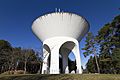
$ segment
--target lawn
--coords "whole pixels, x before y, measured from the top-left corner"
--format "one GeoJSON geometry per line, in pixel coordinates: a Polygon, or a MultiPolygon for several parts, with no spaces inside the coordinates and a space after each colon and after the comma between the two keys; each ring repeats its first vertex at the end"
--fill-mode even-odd
{"type": "Polygon", "coordinates": [[[120,75],[108,74],[81,74],[83,75],[77,74],[67,74],[53,75],[47,74],[41,75],[43,74],[39,75],[41,74],[28,74],[24,75],[20,74],[22,75],[0,75],[0,80],[120,80],[120,75]]]}

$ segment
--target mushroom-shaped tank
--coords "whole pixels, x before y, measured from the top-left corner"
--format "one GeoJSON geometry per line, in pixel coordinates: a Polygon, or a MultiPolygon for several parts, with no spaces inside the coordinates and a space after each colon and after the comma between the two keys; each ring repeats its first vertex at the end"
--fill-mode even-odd
{"type": "Polygon", "coordinates": [[[43,41],[49,38],[56,37],[71,37],[77,39],[79,42],[85,34],[86,33],[87,33],[89,29],[89,25],[87,21],[82,17],[78,15],[71,13],[55,12],[57,13],[52,13],[44,15],[40,17],[33,22],[32,29],[33,31],[41,41],[43,41]]]}
{"type": "Polygon", "coordinates": [[[43,58],[42,74],[48,73],[53,74],[59,74],[60,72],[63,73],[68,73],[68,58],[69,52],[73,52],[76,58],[76,63],[77,67],[75,71],[77,72],[75,73],[82,73],[81,64],[80,53],[79,49],[79,45],[78,41],[80,41],[84,35],[88,32],[89,28],[88,22],[82,17],[78,15],[71,13],[55,12],[57,13],[52,13],[45,15],[42,16],[35,20],[32,26],[32,29],[36,36],[42,41],[43,41],[43,58]],[[59,64],[59,55],[61,55],[62,61],[62,65],[59,64]]]}

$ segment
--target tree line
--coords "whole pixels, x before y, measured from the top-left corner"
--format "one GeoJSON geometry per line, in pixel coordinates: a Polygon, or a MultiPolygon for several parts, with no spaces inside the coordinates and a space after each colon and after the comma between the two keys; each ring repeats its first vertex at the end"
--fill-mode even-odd
{"type": "Polygon", "coordinates": [[[36,51],[32,49],[23,49],[20,47],[12,47],[10,43],[9,42],[4,40],[0,40],[0,73],[2,73],[8,71],[12,71],[23,70],[25,74],[26,72],[31,73],[37,73],[39,72],[40,74],[42,63],[42,57],[38,55],[42,54],[41,53],[41,52],[36,51]]]}
{"type": "Polygon", "coordinates": [[[120,74],[120,15],[119,15],[115,17],[111,22],[106,24],[98,31],[97,35],[95,35],[91,32],[88,33],[86,37],[86,41],[85,41],[86,43],[84,48],[82,49],[86,52],[83,53],[85,57],[87,56],[91,56],[86,65],[86,69],[85,72],[90,73],[98,73],[115,74],[120,74]]]}

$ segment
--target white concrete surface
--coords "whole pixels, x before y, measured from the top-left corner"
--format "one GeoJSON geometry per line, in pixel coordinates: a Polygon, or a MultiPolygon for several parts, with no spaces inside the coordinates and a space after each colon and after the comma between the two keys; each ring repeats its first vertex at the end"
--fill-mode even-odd
{"type": "Polygon", "coordinates": [[[33,32],[43,43],[43,57],[44,57],[42,70],[42,74],[60,74],[59,61],[59,55],[63,56],[62,57],[62,68],[63,68],[62,72],[66,73],[70,72],[68,70],[68,56],[71,51],[74,53],[76,60],[76,64],[77,68],[76,72],[80,74],[82,74],[81,63],[80,53],[79,49],[79,45],[78,41],[80,41],[84,35],[88,32],[89,28],[88,22],[82,17],[78,15],[70,13],[67,13],[57,12],[55,13],[47,14],[40,17],[33,22],[32,28],[33,32]],[[50,61],[49,59],[50,56],[50,61]]]}
{"type": "MultiPolygon", "coordinates": [[[[73,51],[74,54],[76,59],[77,69],[78,73],[82,74],[80,73],[82,73],[81,65],[81,61],[79,48],[79,44],[77,40],[73,38],[69,37],[55,37],[48,39],[43,42],[43,45],[48,45],[50,49],[51,52],[49,53],[46,51],[42,54],[44,55],[48,54],[48,55],[51,54],[50,70],[50,74],[59,74],[59,60],[60,48],[63,47],[68,49],[72,51],[73,51]],[[70,44],[73,43],[73,45],[70,44]],[[66,43],[68,44],[65,44],[66,43]],[[72,46],[74,47],[71,47],[72,46]]],[[[66,68],[68,67],[68,55],[70,54],[65,52],[67,51],[62,51],[63,61],[63,69],[64,71],[62,72],[66,72],[66,68]]],[[[46,66],[48,65],[46,64],[47,62],[48,57],[46,56],[44,60],[45,64],[44,62],[43,65],[42,74],[44,74],[44,71],[48,71],[46,66]]]]}
{"type": "Polygon", "coordinates": [[[70,13],[64,13],[66,12],[62,13],[56,12],[57,13],[52,13],[44,15],[38,18],[33,22],[32,29],[35,34],[35,36],[36,34],[38,38],[43,41],[49,38],[61,36],[65,36],[74,38],[78,40],[81,40],[82,38],[89,29],[87,21],[82,17],[78,15],[70,13]]]}

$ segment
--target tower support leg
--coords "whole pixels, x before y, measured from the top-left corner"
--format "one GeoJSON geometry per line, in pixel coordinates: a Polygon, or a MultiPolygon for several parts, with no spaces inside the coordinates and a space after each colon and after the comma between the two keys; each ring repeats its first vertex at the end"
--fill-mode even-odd
{"type": "Polygon", "coordinates": [[[48,53],[43,61],[42,72],[42,74],[47,74],[48,72],[48,67],[47,63],[49,63],[47,61],[49,60],[47,60],[49,55],[48,53]]]}
{"type": "Polygon", "coordinates": [[[76,45],[73,50],[72,50],[76,58],[76,64],[77,68],[76,73],[81,74],[82,74],[82,70],[81,66],[82,68],[80,55],[79,47],[79,43],[77,41],[76,45]]]}
{"type": "Polygon", "coordinates": [[[50,70],[50,74],[59,74],[60,73],[59,70],[59,48],[60,47],[56,46],[51,50],[51,60],[50,65],[51,63],[50,70]]]}

